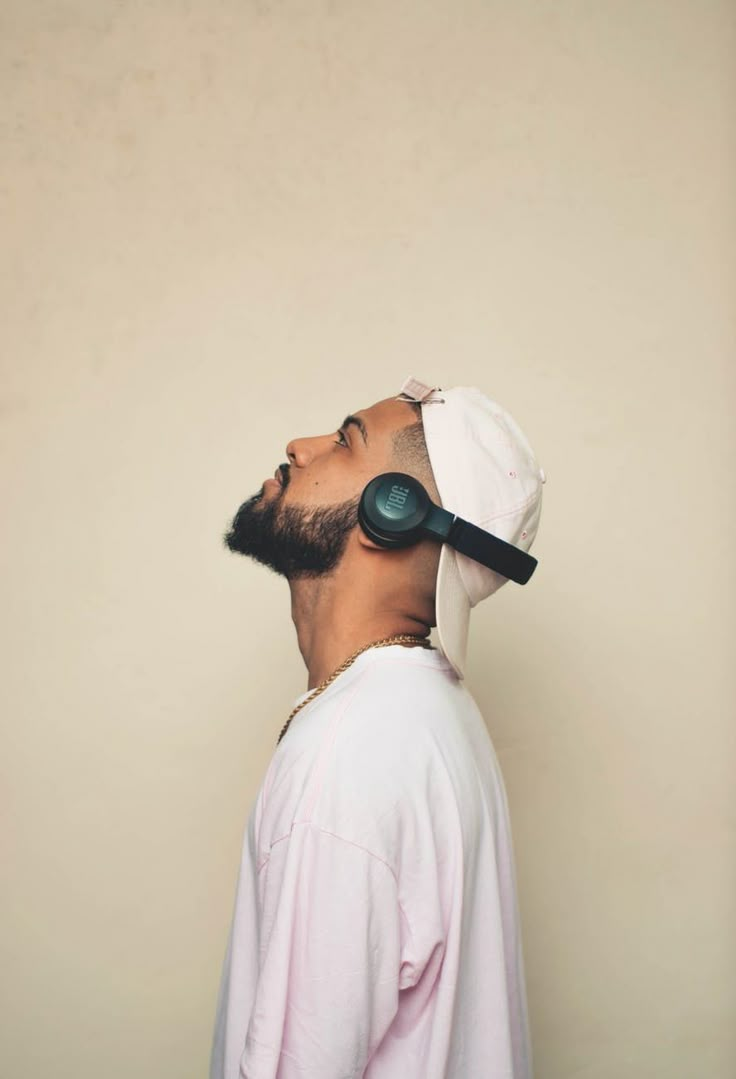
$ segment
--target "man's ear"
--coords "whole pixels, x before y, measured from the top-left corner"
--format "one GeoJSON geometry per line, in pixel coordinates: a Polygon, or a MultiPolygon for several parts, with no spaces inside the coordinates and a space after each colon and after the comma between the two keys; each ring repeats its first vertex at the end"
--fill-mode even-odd
{"type": "Polygon", "coordinates": [[[359,544],[366,548],[376,550],[386,550],[386,548],[378,544],[374,541],[364,532],[362,527],[358,524],[356,531],[359,544]]]}

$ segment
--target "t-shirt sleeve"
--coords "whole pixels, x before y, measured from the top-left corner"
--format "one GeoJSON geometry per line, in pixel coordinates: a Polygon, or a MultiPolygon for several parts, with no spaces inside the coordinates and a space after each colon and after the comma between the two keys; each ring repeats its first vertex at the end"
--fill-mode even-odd
{"type": "Polygon", "coordinates": [[[401,923],[396,879],[389,865],[364,848],[306,822],[294,824],[291,834],[274,843],[258,878],[261,910],[259,977],[240,1067],[242,1079],[360,1079],[372,1055],[398,1012],[401,923]]]}

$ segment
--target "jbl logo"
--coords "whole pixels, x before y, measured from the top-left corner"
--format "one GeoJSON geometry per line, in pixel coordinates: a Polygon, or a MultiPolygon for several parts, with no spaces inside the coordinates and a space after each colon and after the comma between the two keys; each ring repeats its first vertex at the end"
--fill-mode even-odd
{"type": "Polygon", "coordinates": [[[409,488],[394,484],[392,487],[385,504],[385,509],[388,510],[392,508],[402,509],[404,506],[409,493],[409,488]]]}

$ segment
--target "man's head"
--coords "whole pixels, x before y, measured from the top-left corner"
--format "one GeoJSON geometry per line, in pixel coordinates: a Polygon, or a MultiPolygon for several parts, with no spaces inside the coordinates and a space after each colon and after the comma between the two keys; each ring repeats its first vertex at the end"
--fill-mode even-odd
{"type": "Polygon", "coordinates": [[[460,677],[464,675],[470,609],[499,589],[509,578],[455,549],[427,538],[407,548],[381,549],[362,532],[357,517],[361,493],[370,480],[386,471],[403,471],[420,480],[434,503],[527,553],[538,531],[545,476],[521,428],[505,409],[473,386],[439,390],[409,377],[398,394],[346,418],[334,433],[295,440],[287,445],[288,463],[277,468],[278,479],[266,480],[261,491],[242,506],[224,540],[229,549],[248,554],[293,580],[333,576],[335,592],[357,598],[355,618],[377,605],[388,615],[400,608],[410,623],[437,627],[438,644],[460,677]]]}
{"type": "MultiPolygon", "coordinates": [[[[330,575],[340,564],[352,535],[361,555],[382,550],[365,537],[359,527],[357,512],[361,493],[370,480],[384,471],[403,471],[418,478],[434,501],[440,502],[424,439],[420,404],[389,398],[348,416],[336,430],[322,435],[293,439],[286,447],[288,462],[278,466],[274,478],[265,481],[259,492],[242,504],[223,540],[229,550],[248,555],[290,580],[330,575]]],[[[426,591],[429,578],[433,583],[440,550],[429,540],[411,551],[415,573],[426,591]]]]}

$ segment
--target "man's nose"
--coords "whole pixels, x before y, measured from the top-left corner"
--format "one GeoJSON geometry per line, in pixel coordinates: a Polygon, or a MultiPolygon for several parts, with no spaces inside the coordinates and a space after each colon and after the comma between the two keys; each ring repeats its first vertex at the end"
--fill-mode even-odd
{"type": "Polygon", "coordinates": [[[306,467],[318,455],[330,446],[330,435],[301,438],[291,440],[286,447],[286,451],[289,462],[297,467],[306,467]]]}

